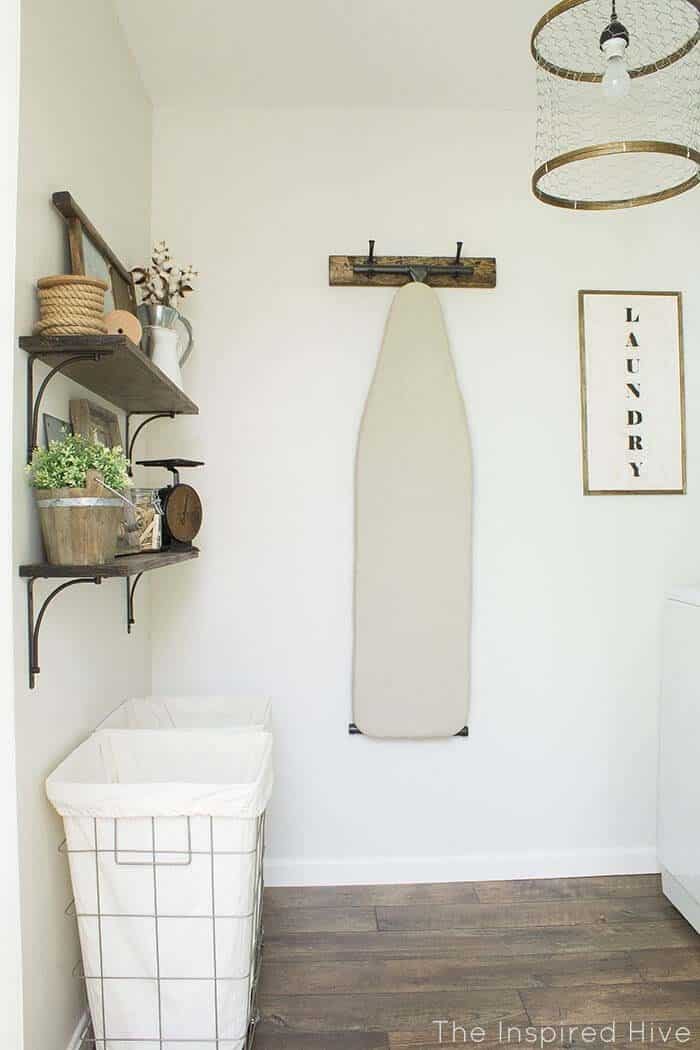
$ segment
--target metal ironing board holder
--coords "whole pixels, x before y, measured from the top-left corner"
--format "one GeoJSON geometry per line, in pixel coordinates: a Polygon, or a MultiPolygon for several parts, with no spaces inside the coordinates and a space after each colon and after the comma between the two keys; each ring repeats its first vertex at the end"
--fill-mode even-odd
{"type": "Polygon", "coordinates": [[[464,242],[458,241],[454,263],[450,265],[434,265],[430,264],[422,265],[409,263],[387,264],[382,264],[375,262],[375,240],[370,238],[368,260],[363,264],[353,264],[353,273],[371,276],[378,274],[392,274],[410,277],[414,282],[425,283],[427,278],[438,277],[466,278],[474,275],[474,266],[460,261],[464,242]]]}
{"type": "Polygon", "coordinates": [[[457,241],[456,253],[452,257],[432,256],[376,256],[375,251],[375,240],[370,238],[367,256],[329,255],[329,284],[334,287],[399,287],[409,282],[425,283],[437,288],[466,289],[491,289],[496,287],[497,281],[496,259],[491,257],[462,258],[463,241],[457,241]]]}

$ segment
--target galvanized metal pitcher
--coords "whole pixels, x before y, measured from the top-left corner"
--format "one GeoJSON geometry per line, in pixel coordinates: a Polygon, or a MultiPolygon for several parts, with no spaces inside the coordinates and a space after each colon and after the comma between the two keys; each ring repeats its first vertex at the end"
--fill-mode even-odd
{"type": "Polygon", "coordinates": [[[156,304],[141,304],[138,308],[138,315],[143,327],[142,349],[165,374],[179,387],[183,386],[181,368],[188,359],[194,347],[193,331],[190,322],[173,307],[156,304]],[[178,323],[185,329],[186,339],[183,346],[177,327],[178,323]]]}

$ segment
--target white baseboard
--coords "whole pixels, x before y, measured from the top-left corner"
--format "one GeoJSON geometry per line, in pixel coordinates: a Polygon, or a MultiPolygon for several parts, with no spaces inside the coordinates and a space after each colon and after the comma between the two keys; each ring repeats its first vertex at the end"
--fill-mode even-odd
{"type": "Polygon", "coordinates": [[[82,1040],[89,1022],[87,1011],[85,1011],[81,1017],[68,1044],[67,1050],[80,1050],[82,1044],[82,1040]]]}
{"type": "Polygon", "coordinates": [[[520,880],[532,878],[583,877],[614,875],[657,873],[659,869],[656,852],[652,846],[635,849],[481,854],[447,857],[390,857],[335,859],[290,859],[267,857],[265,864],[265,882],[271,886],[358,885],[520,880]]]}
{"type": "Polygon", "coordinates": [[[696,930],[700,933],[700,902],[666,869],[662,866],[662,875],[663,889],[666,896],[696,930]]]}

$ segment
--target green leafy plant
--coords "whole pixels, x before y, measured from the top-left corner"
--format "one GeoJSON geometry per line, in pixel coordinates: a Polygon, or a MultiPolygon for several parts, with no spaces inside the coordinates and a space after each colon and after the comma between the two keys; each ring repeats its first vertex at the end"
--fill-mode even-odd
{"type": "Polygon", "coordinates": [[[124,490],[128,484],[127,468],[128,464],[122,448],[118,446],[110,449],[79,435],[70,435],[60,441],[52,441],[46,449],[35,448],[30,466],[26,468],[30,483],[34,488],[47,489],[70,487],[85,488],[87,471],[91,469],[99,471],[106,485],[117,490],[124,490]]]}

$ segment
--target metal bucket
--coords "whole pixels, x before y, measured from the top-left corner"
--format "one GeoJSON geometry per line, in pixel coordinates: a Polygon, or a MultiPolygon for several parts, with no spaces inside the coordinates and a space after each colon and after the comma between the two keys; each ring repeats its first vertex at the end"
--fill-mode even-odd
{"type": "Polygon", "coordinates": [[[46,560],[53,565],[100,565],[112,560],[116,552],[118,534],[123,508],[122,500],[116,497],[94,494],[94,490],[83,488],[61,488],[57,489],[35,489],[35,497],[39,515],[46,560]]]}
{"type": "Polygon", "coordinates": [[[136,311],[143,328],[142,349],[149,357],[153,356],[154,344],[157,339],[157,331],[163,328],[176,331],[178,323],[185,329],[186,337],[184,346],[178,334],[178,344],[176,354],[177,364],[181,367],[188,359],[194,347],[193,331],[190,322],[176,308],[159,304],[141,304],[136,311]]]}

